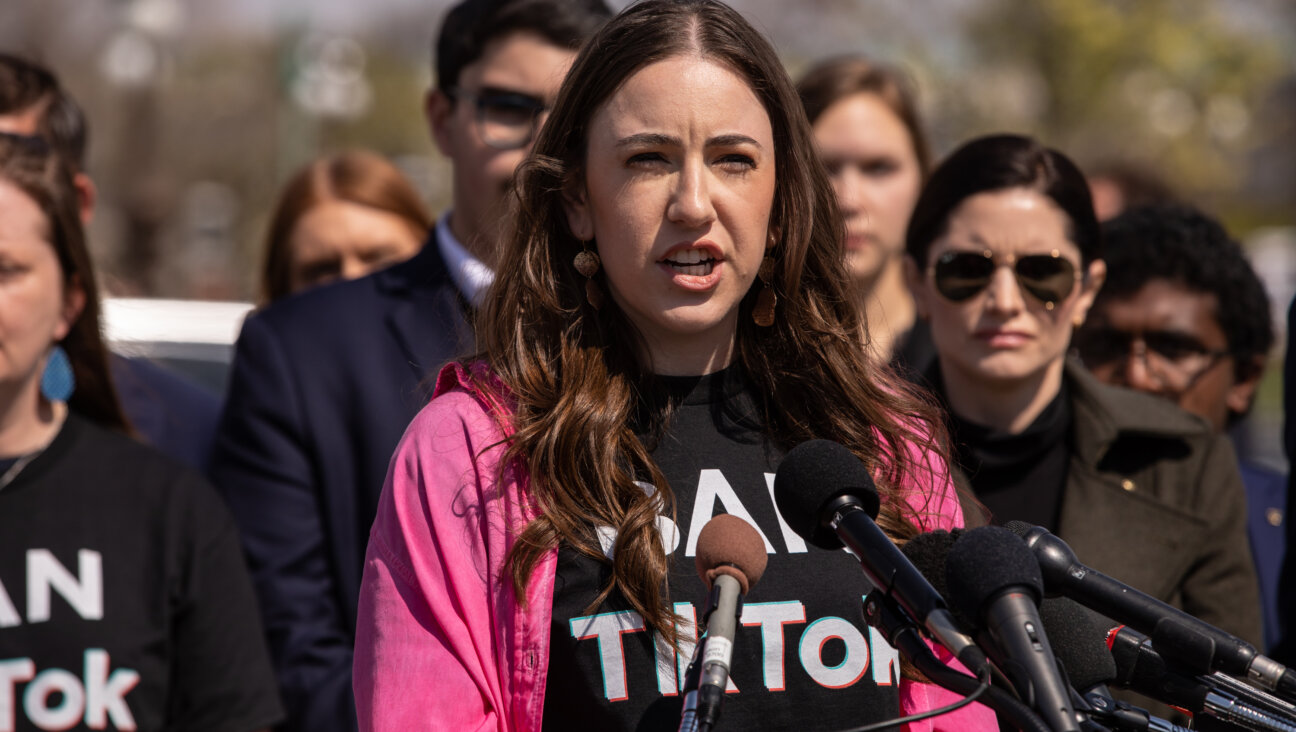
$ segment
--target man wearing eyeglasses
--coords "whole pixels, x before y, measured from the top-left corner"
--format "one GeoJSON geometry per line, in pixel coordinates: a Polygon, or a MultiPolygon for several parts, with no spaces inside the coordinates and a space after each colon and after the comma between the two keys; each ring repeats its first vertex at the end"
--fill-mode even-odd
{"type": "MultiPolygon", "coordinates": [[[[1162,396],[1209,421],[1218,432],[1234,426],[1249,413],[1273,341],[1272,318],[1264,288],[1242,251],[1216,220],[1183,205],[1157,205],[1131,209],[1102,225],[1108,275],[1083,327],[1076,334],[1072,343],[1084,364],[1102,381],[1162,396]]],[[[1266,646],[1272,648],[1278,636],[1277,581],[1284,548],[1286,477],[1259,464],[1243,461],[1240,467],[1248,498],[1248,532],[1261,590],[1266,646]]]]}
{"type": "Polygon", "coordinates": [[[496,242],[506,215],[506,187],[540,127],[578,47],[611,15],[603,0],[464,0],[444,17],[435,51],[437,86],[425,96],[425,114],[437,147],[452,163],[453,203],[417,256],[365,278],[324,287],[281,300],[249,318],[240,335],[212,470],[238,521],[255,583],[289,720],[286,730],[341,731],[356,729],[351,675],[358,592],[368,535],[390,457],[405,427],[431,394],[431,379],[443,363],[473,350],[468,314],[491,282],[496,242]]]}

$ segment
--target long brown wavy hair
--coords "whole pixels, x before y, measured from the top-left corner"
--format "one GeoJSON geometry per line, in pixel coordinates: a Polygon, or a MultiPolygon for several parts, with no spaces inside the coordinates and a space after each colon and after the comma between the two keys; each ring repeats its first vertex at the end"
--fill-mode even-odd
{"type": "Polygon", "coordinates": [[[598,310],[586,303],[584,278],[573,269],[573,257],[583,247],[569,229],[562,201],[583,189],[588,126],[601,106],[639,69],[674,56],[696,55],[731,69],[750,84],[773,124],[778,179],[769,228],[779,236],[771,252],[777,262],[773,285],[778,297],[777,323],[767,328],[756,327],[751,316],[760,282],[741,301],[735,356],[759,402],[767,436],[784,450],[811,438],[833,439],[849,447],[874,472],[884,503],[878,522],[897,541],[915,535],[921,509],[911,508],[895,488],[907,480],[922,480],[928,464],[908,447],[935,452],[937,424],[931,406],[864,353],[865,326],[848,296],[841,223],[830,183],[819,161],[799,99],[770,43],[734,10],[715,0],[649,0],[630,6],[602,29],[577,57],[531,155],[517,173],[514,227],[502,243],[498,278],[477,322],[482,357],[509,389],[515,405],[508,463],[524,466],[538,517],[521,530],[507,558],[511,580],[520,598],[539,559],[562,541],[594,559],[606,562],[593,528],[610,525],[617,532],[609,580],[595,604],[618,589],[646,622],[673,642],[677,635],[667,587],[669,562],[654,524],[658,514],[674,515],[674,494],[631,426],[654,379],[642,340],[625,314],[610,299],[598,310]],[[649,496],[634,482],[646,476],[658,491],[649,496]]]}
{"type": "Polygon", "coordinates": [[[48,240],[56,253],[62,270],[64,294],[74,287],[84,291],[85,305],[61,342],[73,370],[76,386],[67,404],[71,410],[105,427],[130,434],[132,429],[121,407],[109,373],[107,350],[102,339],[99,293],[81,221],[78,196],[69,164],[41,137],[0,134],[0,179],[15,186],[37,203],[46,218],[48,240]]]}

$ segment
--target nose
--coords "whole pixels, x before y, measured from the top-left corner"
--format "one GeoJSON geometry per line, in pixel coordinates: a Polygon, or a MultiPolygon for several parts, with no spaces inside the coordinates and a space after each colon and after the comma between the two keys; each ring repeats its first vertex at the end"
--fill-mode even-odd
{"type": "Polygon", "coordinates": [[[1012,271],[1008,266],[1001,265],[996,267],[987,288],[988,306],[993,311],[1006,314],[1013,314],[1023,309],[1024,305],[1023,295],[1012,271]]]}
{"type": "Polygon", "coordinates": [[[863,181],[863,177],[855,167],[846,165],[832,179],[841,213],[847,216],[863,213],[867,210],[866,191],[863,181]]]}
{"type": "Polygon", "coordinates": [[[680,170],[667,212],[668,218],[673,222],[687,228],[701,228],[711,223],[716,218],[710,195],[706,172],[703,164],[686,162],[680,170]]]}

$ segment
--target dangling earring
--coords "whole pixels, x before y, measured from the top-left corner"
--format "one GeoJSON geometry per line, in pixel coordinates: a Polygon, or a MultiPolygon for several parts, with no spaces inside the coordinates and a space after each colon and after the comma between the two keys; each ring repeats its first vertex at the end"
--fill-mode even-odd
{"type": "Polygon", "coordinates": [[[582,250],[575,255],[573,262],[574,267],[579,274],[586,278],[585,293],[588,303],[596,310],[601,309],[603,302],[603,293],[593,279],[594,275],[598,273],[601,263],[598,254],[588,248],[588,242],[582,241],[582,250]]]}
{"type": "Polygon", "coordinates": [[[775,265],[775,259],[767,254],[763,259],[758,270],[758,277],[763,284],[763,288],[758,295],[755,307],[753,311],[753,320],[758,326],[769,327],[773,325],[775,320],[775,310],[777,302],[777,297],[772,286],[772,282],[775,265]]]}
{"type": "Polygon", "coordinates": [[[50,401],[66,402],[72,395],[76,386],[74,373],[67,355],[62,346],[56,344],[50,352],[41,380],[40,389],[43,396],[50,401]]]}

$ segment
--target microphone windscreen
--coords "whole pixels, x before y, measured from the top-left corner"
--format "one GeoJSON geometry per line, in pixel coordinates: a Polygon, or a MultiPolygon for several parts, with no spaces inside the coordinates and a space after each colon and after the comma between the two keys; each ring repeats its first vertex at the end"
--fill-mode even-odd
{"type": "Polygon", "coordinates": [[[774,489],[776,505],[785,522],[801,537],[821,548],[832,549],[840,548],[843,544],[824,520],[823,509],[834,500],[845,495],[853,496],[870,516],[875,519],[881,505],[873,480],[864,464],[844,446],[828,440],[811,440],[796,446],[785,455],[776,472],[774,489]]]}
{"type": "Polygon", "coordinates": [[[1030,549],[1021,538],[1004,528],[995,526],[984,526],[967,531],[957,540],[949,553],[946,578],[949,603],[967,617],[980,619],[988,601],[1009,588],[1029,591],[1037,606],[1043,595],[1043,583],[1038,563],[1030,549]]]}
{"type": "Polygon", "coordinates": [[[946,597],[948,593],[946,578],[946,566],[951,548],[963,531],[955,528],[954,532],[938,530],[920,534],[907,541],[901,551],[919,571],[941,597],[946,597]]]}
{"type": "Polygon", "coordinates": [[[1029,530],[1036,528],[1034,525],[1018,520],[1014,520],[1003,524],[1003,528],[1024,539],[1029,530]]]}
{"type": "Polygon", "coordinates": [[[709,590],[718,574],[728,574],[739,581],[743,594],[758,582],[765,569],[768,558],[762,540],[754,528],[743,519],[727,514],[720,514],[710,519],[700,532],[696,546],[695,567],[700,577],[709,590]]]}
{"type": "MultiPolygon", "coordinates": [[[[942,598],[948,598],[947,571],[948,557],[953,546],[965,529],[957,528],[950,532],[938,530],[921,534],[907,541],[901,550],[904,554],[942,598]]],[[[978,624],[975,619],[963,615],[958,607],[950,607],[951,611],[958,622],[963,625],[965,630],[975,628],[978,624]]]]}
{"type": "Polygon", "coordinates": [[[1117,678],[1116,664],[1106,642],[1106,636],[1092,613],[1068,597],[1046,598],[1040,605],[1040,615],[1055,656],[1065,669],[1073,687],[1082,692],[1102,684],[1108,684],[1117,678]]]}

